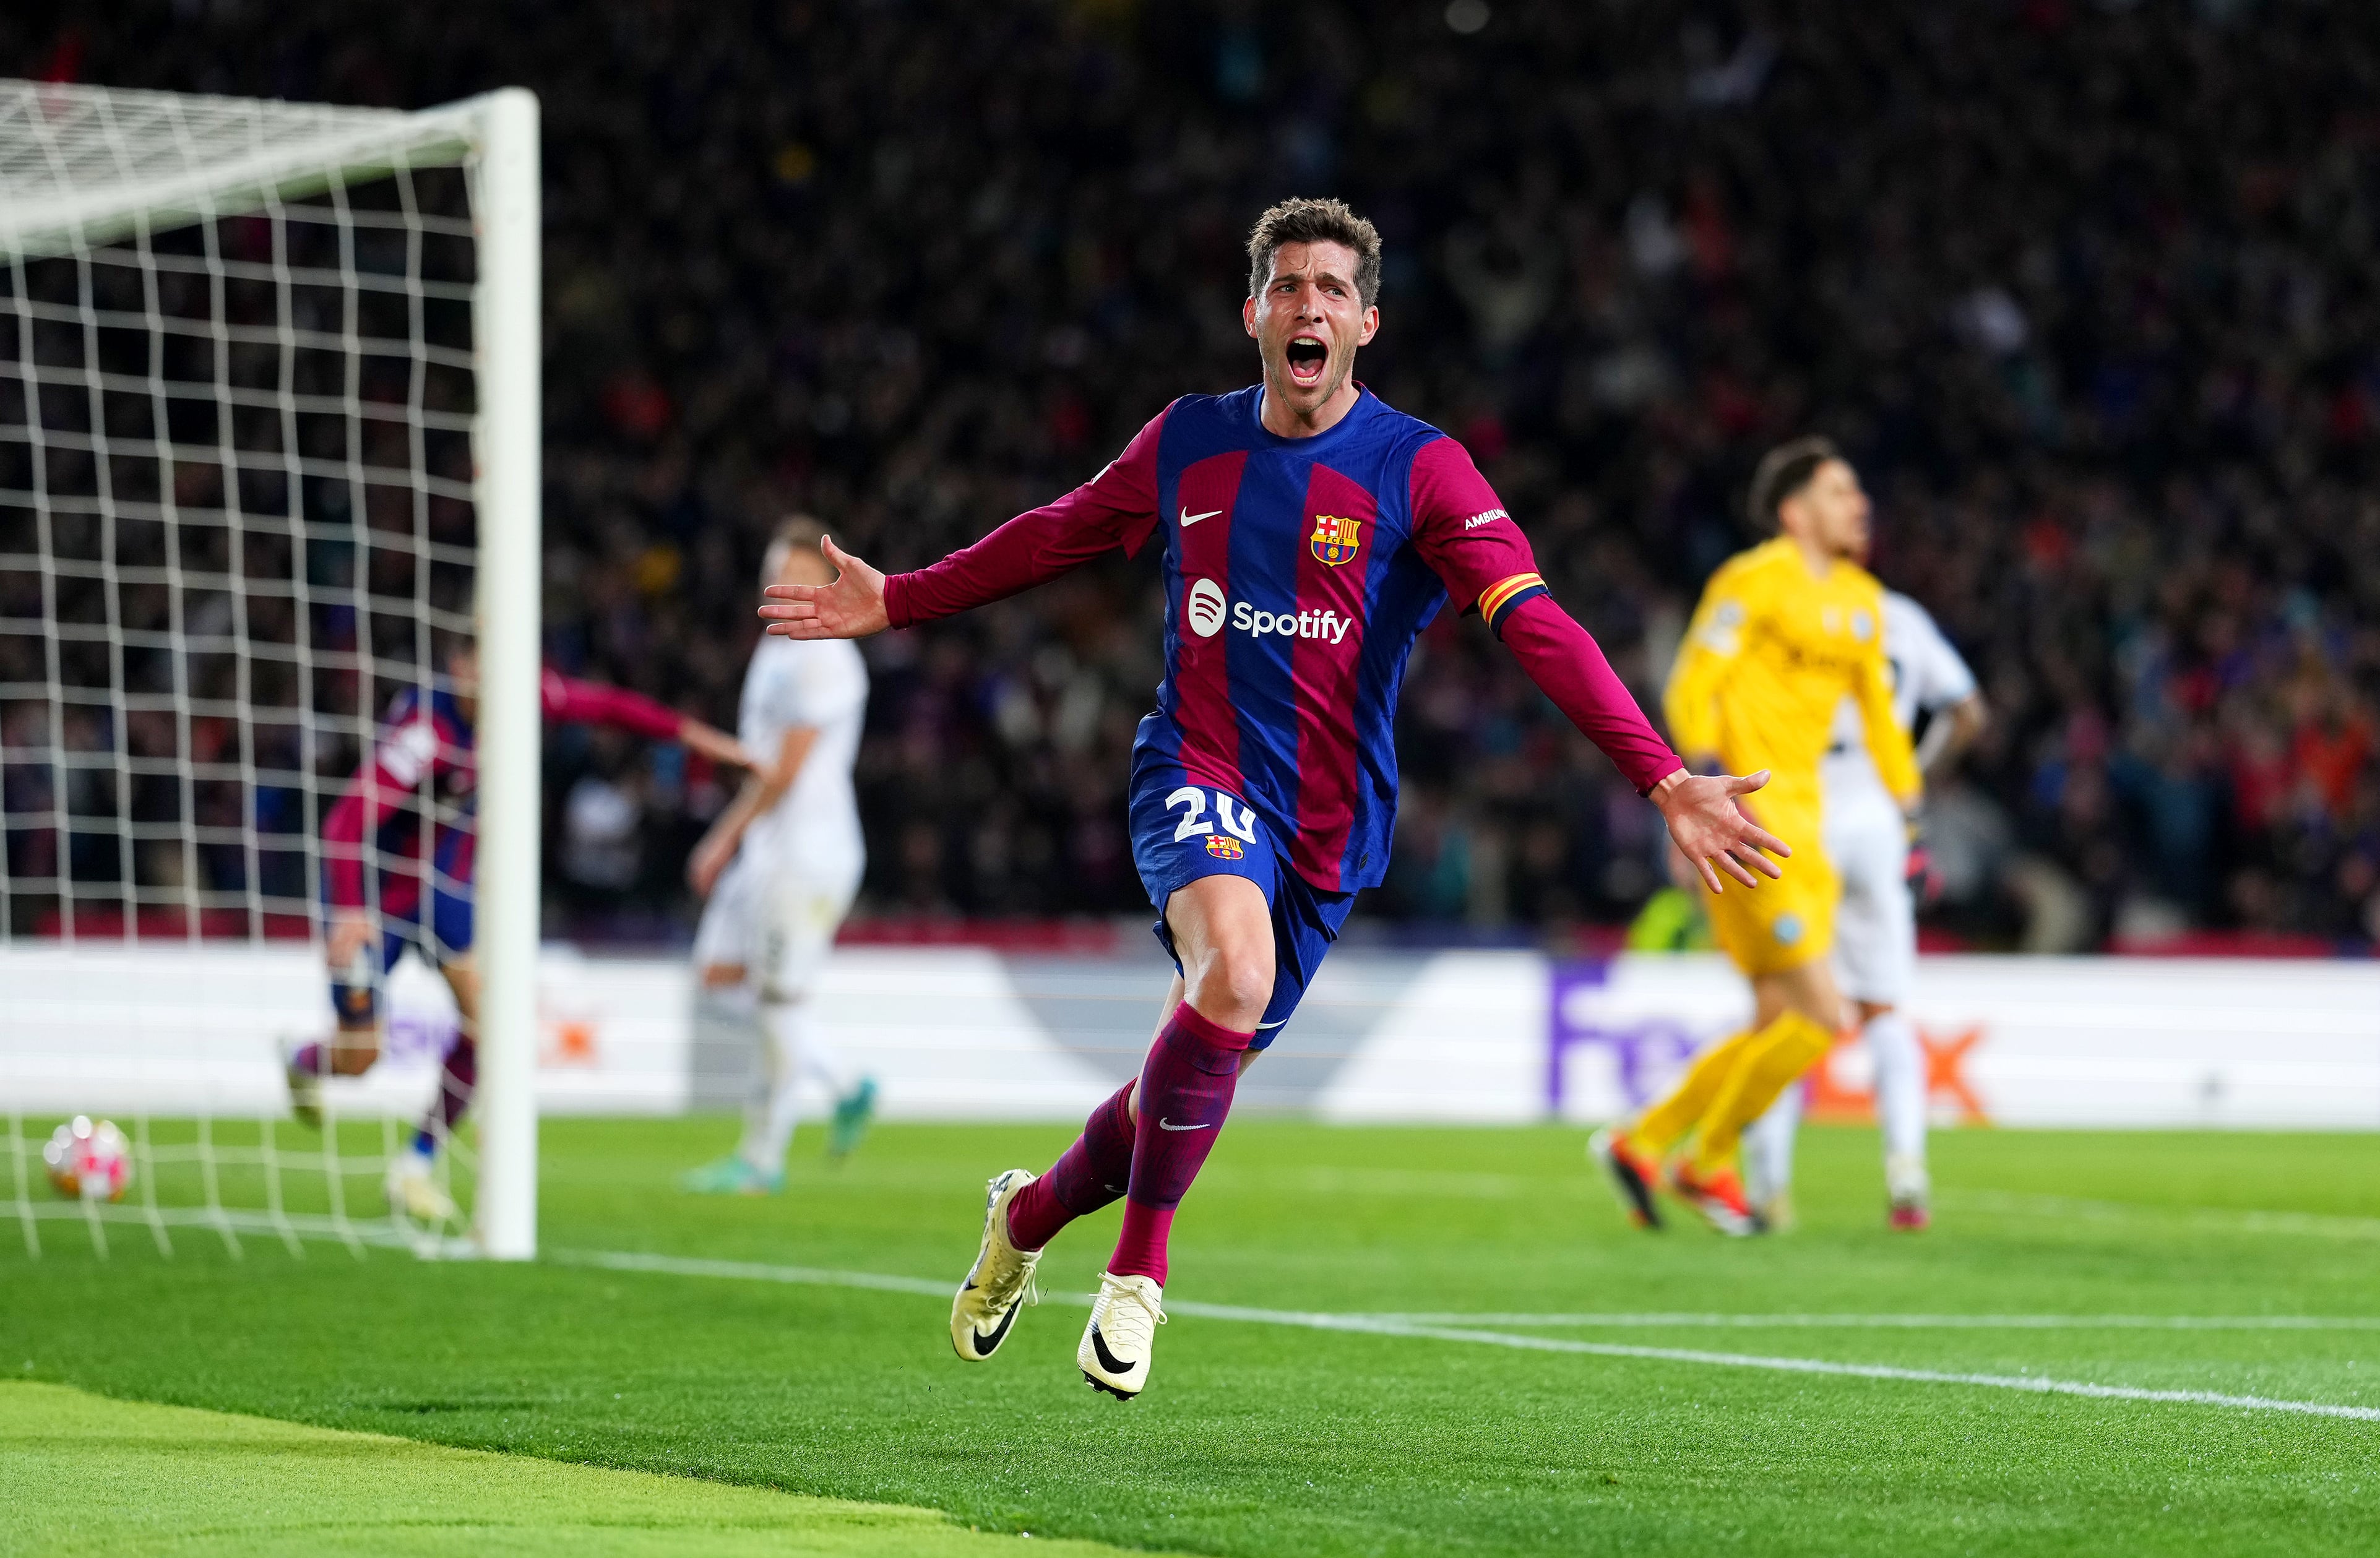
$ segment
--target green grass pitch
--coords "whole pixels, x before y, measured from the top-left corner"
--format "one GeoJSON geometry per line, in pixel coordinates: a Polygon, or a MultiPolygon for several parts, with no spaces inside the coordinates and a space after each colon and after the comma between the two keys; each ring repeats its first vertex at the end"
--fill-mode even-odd
{"type": "Polygon", "coordinates": [[[1578,1130],[1356,1129],[1257,1117],[1234,1122],[1183,1212],[1150,1394],[1126,1405],[1087,1390],[1071,1360],[1114,1213],[1070,1229],[1043,1265],[1045,1300],[984,1367],[951,1356],[941,1296],[972,1257],[984,1177],[1012,1164],[1041,1167],[1071,1134],[1061,1128],[884,1127],[840,1170],[806,1131],[784,1198],[692,1200],[670,1180],[729,1140],[724,1121],[547,1121],[543,1141],[545,1262],[519,1268],[248,1239],[244,1260],[187,1228],[169,1262],[121,1224],[103,1262],[73,1223],[46,1222],[38,1262],[0,1228],[0,1378],[236,1415],[163,1419],[79,1395],[0,1384],[0,1552],[194,1550],[351,1551],[620,1552],[958,1552],[1032,1536],[1210,1554],[2365,1552],[2380,1540],[2380,1136],[1954,1132],[1936,1139],[1938,1226],[1917,1238],[1886,1233],[1872,1132],[1805,1132],[1797,1232],[1755,1242],[1630,1231],[1585,1170],[1578,1130]],[[788,1268],[928,1280],[935,1293],[786,1279],[788,1268]],[[2178,1394],[2155,1400],[2013,1388],[2034,1381],[2178,1394]],[[266,1509],[316,1512],[302,1539],[258,1524],[266,1509]],[[668,1271],[570,1263],[570,1256],[659,1256],[668,1271]],[[314,1430],[346,1431],[512,1456],[468,1456],[314,1430]]]}

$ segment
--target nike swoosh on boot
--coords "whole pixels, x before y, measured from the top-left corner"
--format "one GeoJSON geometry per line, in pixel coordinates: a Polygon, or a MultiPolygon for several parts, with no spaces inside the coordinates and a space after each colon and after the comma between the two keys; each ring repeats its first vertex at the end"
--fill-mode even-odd
{"type": "Polygon", "coordinates": [[[1095,1355],[1102,1367],[1112,1374],[1124,1375],[1130,1372],[1131,1366],[1114,1357],[1106,1345],[1099,1329],[1094,1324],[1089,1334],[1095,1355]]]}

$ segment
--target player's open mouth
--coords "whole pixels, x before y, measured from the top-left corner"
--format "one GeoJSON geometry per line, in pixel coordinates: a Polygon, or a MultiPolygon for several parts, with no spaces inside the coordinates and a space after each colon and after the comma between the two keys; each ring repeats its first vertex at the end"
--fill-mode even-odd
{"type": "Polygon", "coordinates": [[[1328,356],[1327,347],[1320,340],[1310,335],[1301,335],[1289,342],[1286,350],[1286,362],[1289,373],[1293,381],[1301,385],[1311,385],[1318,382],[1323,374],[1328,356]]]}

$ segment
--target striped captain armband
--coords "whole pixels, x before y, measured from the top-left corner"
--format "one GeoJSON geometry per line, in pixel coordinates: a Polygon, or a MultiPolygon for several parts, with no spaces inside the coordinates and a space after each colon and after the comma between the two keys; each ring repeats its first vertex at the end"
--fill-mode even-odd
{"type": "Polygon", "coordinates": [[[1500,639],[1504,623],[1514,610],[1529,599],[1548,596],[1549,592],[1540,574],[1533,572],[1508,576],[1481,593],[1476,607],[1491,630],[1500,639]]]}

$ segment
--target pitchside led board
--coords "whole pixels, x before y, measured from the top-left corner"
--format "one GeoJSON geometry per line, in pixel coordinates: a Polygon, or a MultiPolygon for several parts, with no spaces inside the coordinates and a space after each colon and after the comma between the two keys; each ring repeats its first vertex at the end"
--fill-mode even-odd
{"type": "MultiPolygon", "coordinates": [[[[1924,959],[1912,1011],[1925,1045],[1937,1120],[2044,1127],[2380,1128],[2380,962],[1939,957],[1924,959]]],[[[1620,1116],[1659,1091],[1697,1047],[1738,1026],[1747,1011],[1743,984],[1717,959],[1685,954],[1564,963],[1524,952],[1462,952],[1411,959],[1343,954],[1327,964],[1293,1024],[1243,1088],[1249,1104],[1351,1121],[1593,1122],[1620,1116]]],[[[0,1027],[0,1093],[30,1114],[280,1110],[285,1100],[274,1041],[322,1026],[322,973],[315,955],[299,946],[48,948],[0,947],[10,1014],[0,1027]],[[170,997],[173,1020],[94,1023],[77,992],[94,984],[170,997]]],[[[1136,1068],[1153,1020],[1151,957],[1014,957],[966,948],[861,948],[840,951],[828,972],[820,1011],[841,1045],[879,1078],[887,1116],[915,1118],[1077,1118],[1136,1068]]],[[[741,1064],[737,1038],[703,1033],[684,961],[592,958],[550,946],[540,964],[538,1105],[548,1112],[669,1112],[728,1103],[735,1088],[704,1090],[705,1048],[741,1064]]],[[[391,1062],[351,1087],[353,1110],[366,1113],[374,1089],[411,1097],[425,1086],[454,1019],[441,984],[413,970],[394,989],[391,1062]]],[[[1850,1042],[1812,1080],[1814,1115],[1864,1118],[1868,1107],[1866,1057],[1850,1042]]]]}

